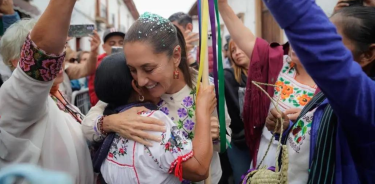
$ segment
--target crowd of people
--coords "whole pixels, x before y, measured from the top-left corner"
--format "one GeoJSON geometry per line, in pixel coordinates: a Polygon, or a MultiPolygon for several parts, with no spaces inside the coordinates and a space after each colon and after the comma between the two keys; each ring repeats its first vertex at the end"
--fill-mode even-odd
{"type": "MultiPolygon", "coordinates": [[[[288,43],[270,43],[254,35],[237,16],[226,0],[218,0],[218,10],[230,34],[225,37],[226,42],[222,50],[225,64],[225,127],[228,143],[226,152],[220,153],[221,141],[216,98],[212,77],[209,85],[196,89],[199,63],[199,35],[193,32],[192,17],[182,12],[171,15],[168,19],[148,12],[141,15],[125,33],[113,28],[106,30],[101,38],[95,30],[91,36],[91,46],[89,51],[74,51],[66,44],[69,40],[68,31],[75,0],[50,0],[48,6],[39,19],[21,19],[13,9],[12,0],[2,0],[0,4],[4,33],[0,41],[0,53],[3,63],[11,72],[10,77],[0,77],[0,183],[74,183],[80,184],[161,183],[203,183],[208,180],[213,184],[247,183],[260,182],[254,178],[267,178],[266,172],[281,173],[275,183],[375,183],[375,52],[375,0],[351,1],[338,1],[332,16],[328,17],[313,0],[303,0],[263,1],[289,39],[288,43]],[[83,88],[89,89],[91,109],[84,115],[72,102],[71,92],[83,88]],[[99,46],[103,46],[104,54],[99,53],[99,46]],[[115,52],[114,48],[121,48],[120,52],[115,52]],[[285,148],[278,152],[280,144],[285,148]]],[[[212,46],[208,58],[211,73],[214,61],[212,46]]]]}

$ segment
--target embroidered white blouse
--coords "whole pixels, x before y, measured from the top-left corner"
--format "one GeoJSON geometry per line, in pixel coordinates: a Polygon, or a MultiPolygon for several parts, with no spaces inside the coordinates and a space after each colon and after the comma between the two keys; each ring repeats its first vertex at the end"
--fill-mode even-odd
{"type": "Polygon", "coordinates": [[[103,163],[101,167],[101,172],[107,184],[144,184],[148,183],[169,184],[180,183],[179,178],[174,175],[174,170],[178,171],[182,171],[182,162],[190,159],[193,155],[192,141],[186,138],[169,117],[160,111],[151,111],[140,114],[143,116],[152,117],[165,122],[166,129],[166,133],[152,132],[148,133],[159,136],[162,135],[162,142],[152,142],[152,147],[148,147],[143,145],[116,135],[109,152],[107,158],[103,163]]]}
{"type": "MultiPolygon", "coordinates": [[[[303,108],[312,98],[315,92],[316,87],[312,87],[298,82],[295,78],[296,72],[295,68],[291,66],[291,60],[288,56],[284,56],[284,61],[282,69],[278,77],[276,84],[278,86],[284,86],[282,87],[275,88],[273,99],[279,102],[279,109],[283,112],[288,109],[293,108],[303,108]]],[[[264,126],[259,149],[257,157],[257,166],[259,165],[263,158],[268,148],[272,135],[268,129],[264,126]]],[[[276,154],[277,150],[278,141],[274,140],[271,145],[268,152],[261,165],[269,167],[275,166],[276,160],[278,155],[276,154]]],[[[274,106],[271,102],[270,109],[274,108],[274,106]]],[[[306,133],[306,130],[303,131],[306,133]]],[[[251,166],[252,169],[252,163],[251,166]]]]}

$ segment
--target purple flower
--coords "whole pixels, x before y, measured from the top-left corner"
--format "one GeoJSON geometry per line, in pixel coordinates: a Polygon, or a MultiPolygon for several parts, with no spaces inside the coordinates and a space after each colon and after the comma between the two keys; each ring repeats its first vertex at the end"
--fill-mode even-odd
{"type": "Polygon", "coordinates": [[[165,101],[161,100],[160,100],[157,105],[158,106],[160,107],[163,103],[165,101]]]}
{"type": "Polygon", "coordinates": [[[164,107],[160,108],[160,112],[161,110],[164,114],[169,115],[169,109],[167,107],[164,107]]]}
{"type": "Polygon", "coordinates": [[[188,96],[184,98],[183,103],[185,107],[191,107],[193,103],[193,99],[189,96],[188,96]]]}
{"type": "Polygon", "coordinates": [[[187,112],[185,108],[182,108],[178,109],[178,114],[180,118],[183,118],[187,116],[187,112]]]}
{"type": "Polygon", "coordinates": [[[188,138],[188,133],[184,131],[182,133],[185,138],[188,139],[189,137],[188,138]]]}
{"type": "Polygon", "coordinates": [[[184,124],[184,127],[188,130],[193,130],[195,124],[192,120],[188,119],[184,124]]]}

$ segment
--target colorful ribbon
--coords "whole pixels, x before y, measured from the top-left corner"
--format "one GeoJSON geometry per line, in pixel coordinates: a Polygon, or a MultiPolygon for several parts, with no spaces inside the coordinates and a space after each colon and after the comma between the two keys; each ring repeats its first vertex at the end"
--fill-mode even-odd
{"type": "Polygon", "coordinates": [[[212,35],[213,57],[214,61],[213,66],[213,75],[215,87],[216,96],[218,100],[218,114],[220,125],[220,134],[221,152],[225,152],[227,143],[230,148],[230,144],[226,137],[226,131],[225,108],[225,104],[224,71],[223,67],[222,54],[221,50],[222,46],[220,23],[218,8],[218,4],[217,0],[198,0],[198,14],[199,24],[200,46],[199,50],[200,52],[200,58],[199,56],[200,64],[197,85],[197,92],[199,91],[199,87],[201,82],[204,67],[206,62],[209,62],[205,59],[205,55],[208,47],[207,43],[208,25],[208,14],[210,18],[212,35]],[[216,25],[217,25],[218,37],[216,39],[216,25]],[[215,20],[216,18],[216,24],[215,26],[215,20]],[[218,49],[215,47],[218,46],[218,49]]]}

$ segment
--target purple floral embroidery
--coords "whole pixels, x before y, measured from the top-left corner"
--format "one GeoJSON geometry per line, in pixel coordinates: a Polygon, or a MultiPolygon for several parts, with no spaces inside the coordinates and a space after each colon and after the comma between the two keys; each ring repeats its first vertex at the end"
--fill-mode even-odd
{"type": "Polygon", "coordinates": [[[193,99],[189,96],[188,96],[184,98],[183,102],[184,106],[188,108],[189,107],[191,107],[193,103],[193,99]]]}
{"type": "Polygon", "coordinates": [[[160,112],[161,110],[164,114],[169,115],[169,109],[167,107],[164,107],[160,108],[160,112]]]}
{"type": "Polygon", "coordinates": [[[189,138],[188,133],[184,131],[182,131],[183,136],[187,139],[189,138]]]}
{"type": "Polygon", "coordinates": [[[164,101],[163,100],[159,100],[161,101],[156,105],[159,107],[163,104],[164,101]]]}
{"type": "Polygon", "coordinates": [[[185,108],[182,108],[178,109],[178,114],[180,118],[183,118],[187,116],[187,112],[185,108]]]}
{"type": "Polygon", "coordinates": [[[188,119],[184,124],[184,126],[186,129],[191,131],[192,130],[193,130],[195,124],[192,120],[188,119]]]}

